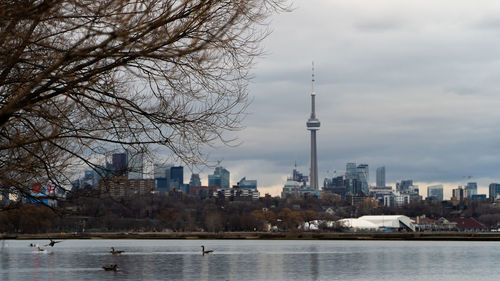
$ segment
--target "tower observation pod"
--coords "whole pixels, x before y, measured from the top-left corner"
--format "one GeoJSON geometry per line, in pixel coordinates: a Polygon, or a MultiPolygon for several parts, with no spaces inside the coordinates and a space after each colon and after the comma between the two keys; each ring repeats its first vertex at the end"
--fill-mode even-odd
{"type": "Polygon", "coordinates": [[[320,125],[320,121],[316,118],[315,109],[315,97],[316,95],[314,89],[315,78],[314,75],[314,62],[312,65],[312,80],[311,103],[311,114],[306,124],[307,128],[311,133],[311,153],[310,160],[311,158],[310,175],[310,188],[314,190],[319,190],[318,181],[317,153],[316,136],[316,131],[319,130],[320,125]]]}

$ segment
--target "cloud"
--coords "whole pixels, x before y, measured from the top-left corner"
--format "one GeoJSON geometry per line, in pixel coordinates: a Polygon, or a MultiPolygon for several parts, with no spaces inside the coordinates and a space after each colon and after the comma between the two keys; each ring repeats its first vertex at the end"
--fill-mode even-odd
{"type": "Polygon", "coordinates": [[[309,134],[304,125],[310,113],[311,61],[315,61],[316,73],[317,111],[321,126],[318,136],[319,177],[331,176],[331,170],[344,171],[346,162],[369,163],[372,183],[376,167],[386,165],[388,182],[410,179],[425,184],[438,182],[451,187],[461,183],[464,176],[472,175],[480,184],[480,190],[500,177],[500,159],[494,156],[500,154],[500,130],[497,125],[500,118],[500,81],[497,77],[500,72],[500,39],[497,35],[500,9],[500,2],[483,0],[479,2],[448,0],[439,1],[381,0],[371,1],[297,0],[295,11],[275,16],[271,28],[275,31],[263,42],[268,55],[258,59],[254,70],[255,78],[249,88],[253,101],[243,124],[247,128],[236,133],[243,144],[234,148],[223,147],[211,150],[212,159],[224,159],[223,163],[237,178],[244,175],[258,180],[260,186],[274,190],[283,185],[296,160],[301,171],[307,174],[309,163],[309,134]]]}

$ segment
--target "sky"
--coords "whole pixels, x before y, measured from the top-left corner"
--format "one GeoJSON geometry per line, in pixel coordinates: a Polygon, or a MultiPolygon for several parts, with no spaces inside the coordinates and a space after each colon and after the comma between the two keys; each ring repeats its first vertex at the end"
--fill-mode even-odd
{"type": "MultiPolygon", "coordinates": [[[[296,163],[299,170],[309,175],[310,155],[310,136],[305,124],[310,115],[311,63],[315,63],[316,112],[322,124],[317,136],[319,177],[320,185],[325,177],[344,174],[346,162],[365,163],[370,167],[369,183],[374,184],[376,167],[386,166],[386,183],[393,186],[402,179],[412,179],[420,188],[420,194],[425,197],[427,186],[442,183],[445,187],[445,198],[451,196],[451,189],[471,181],[479,183],[479,193],[487,193],[488,184],[500,181],[500,41],[500,1],[429,0],[296,0],[292,1],[293,11],[272,16],[270,26],[272,34],[261,43],[267,54],[257,59],[252,72],[255,77],[249,87],[249,94],[252,101],[242,124],[244,128],[235,134],[241,143],[238,147],[219,147],[210,151],[210,159],[217,160],[230,171],[232,185],[243,177],[257,180],[260,193],[278,195],[296,163]]],[[[202,168],[200,174],[204,183],[212,168],[202,168]]]]}

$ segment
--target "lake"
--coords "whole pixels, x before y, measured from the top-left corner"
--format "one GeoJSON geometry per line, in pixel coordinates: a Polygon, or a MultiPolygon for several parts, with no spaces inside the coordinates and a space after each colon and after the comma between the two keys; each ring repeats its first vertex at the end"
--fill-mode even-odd
{"type": "Polygon", "coordinates": [[[44,247],[46,252],[39,252],[37,248],[29,247],[30,243],[42,245],[48,244],[49,240],[0,240],[0,280],[182,280],[331,280],[499,280],[500,272],[500,242],[405,241],[268,240],[66,240],[51,247],[44,247]],[[101,267],[107,264],[118,264],[118,271],[105,271],[101,267]],[[201,244],[215,252],[203,256],[201,252],[201,244]],[[111,255],[110,246],[126,252],[119,255],[111,255]]]}

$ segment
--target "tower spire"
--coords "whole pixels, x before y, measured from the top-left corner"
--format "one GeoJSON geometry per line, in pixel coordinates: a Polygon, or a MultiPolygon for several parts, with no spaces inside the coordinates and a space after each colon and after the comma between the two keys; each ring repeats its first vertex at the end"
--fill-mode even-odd
{"type": "Polygon", "coordinates": [[[315,111],[315,93],[314,86],[315,82],[314,67],[314,62],[312,62],[312,80],[311,103],[311,114],[309,119],[306,124],[309,131],[311,131],[311,156],[310,179],[310,188],[314,190],[319,190],[318,181],[317,153],[316,138],[316,131],[319,130],[320,124],[319,120],[316,118],[315,111]]]}

